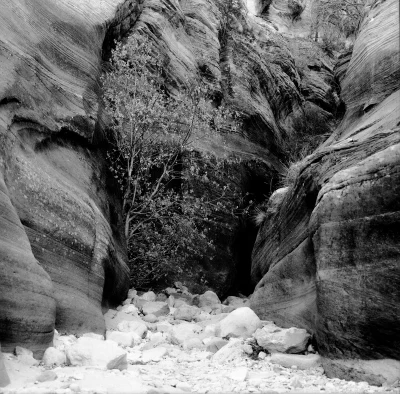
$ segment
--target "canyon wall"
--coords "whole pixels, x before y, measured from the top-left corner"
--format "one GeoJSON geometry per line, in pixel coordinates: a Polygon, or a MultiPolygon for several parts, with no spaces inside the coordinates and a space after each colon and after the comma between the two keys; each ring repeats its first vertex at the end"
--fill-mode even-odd
{"type": "Polygon", "coordinates": [[[399,6],[396,0],[375,1],[361,27],[351,58],[342,57],[337,68],[337,75],[342,84],[341,96],[346,106],[346,115],[335,133],[313,154],[297,164],[298,175],[292,185],[271,197],[266,219],[261,228],[253,251],[252,278],[257,285],[252,300],[252,307],[262,317],[273,320],[279,324],[302,326],[314,333],[319,350],[326,358],[325,366],[328,373],[341,377],[350,377],[377,383],[383,383],[382,372],[378,367],[374,373],[363,361],[344,362],[340,359],[368,360],[375,359],[388,359],[399,360],[400,294],[399,239],[400,131],[399,6]]]}
{"type": "Polygon", "coordinates": [[[119,232],[119,204],[112,186],[108,180],[104,154],[101,150],[101,131],[98,119],[99,77],[101,69],[101,53],[105,31],[116,13],[114,1],[71,1],[57,2],[42,0],[2,2],[0,6],[0,61],[2,69],[0,80],[0,340],[3,351],[12,351],[16,345],[31,348],[38,358],[52,341],[54,327],[61,332],[81,333],[88,331],[104,333],[102,309],[123,299],[128,289],[128,273],[122,236],[119,232]]]}

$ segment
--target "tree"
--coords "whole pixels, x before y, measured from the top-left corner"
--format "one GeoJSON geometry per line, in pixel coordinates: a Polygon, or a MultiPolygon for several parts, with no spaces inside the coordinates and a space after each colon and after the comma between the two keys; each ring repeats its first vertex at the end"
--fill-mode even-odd
{"type": "Polygon", "coordinates": [[[129,37],[126,44],[118,44],[113,52],[109,72],[103,77],[104,105],[111,119],[110,140],[113,147],[108,154],[112,170],[121,190],[131,278],[135,286],[144,288],[179,274],[188,261],[202,258],[202,254],[213,249],[212,242],[206,237],[207,221],[216,204],[222,204],[228,211],[232,211],[228,187],[222,184],[220,195],[212,198],[196,195],[187,185],[187,177],[204,177],[199,166],[199,157],[192,154],[194,143],[209,133],[220,133],[235,127],[235,122],[231,112],[221,104],[217,109],[209,98],[208,90],[197,80],[182,86],[180,93],[170,94],[164,86],[163,60],[148,39],[137,35],[129,37]]]}

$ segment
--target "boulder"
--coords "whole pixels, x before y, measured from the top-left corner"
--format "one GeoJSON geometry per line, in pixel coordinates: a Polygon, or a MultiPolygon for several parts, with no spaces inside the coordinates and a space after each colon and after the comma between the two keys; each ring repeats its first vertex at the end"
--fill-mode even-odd
{"type": "MultiPolygon", "coordinates": [[[[180,320],[184,320],[189,322],[196,319],[196,318],[201,312],[201,310],[195,306],[190,306],[185,303],[184,304],[180,306],[174,311],[173,315],[175,319],[180,320]]],[[[178,299],[176,302],[179,301],[178,299]]]]}
{"type": "Polygon", "coordinates": [[[42,359],[42,363],[46,366],[60,366],[66,364],[66,356],[65,352],[55,348],[56,347],[51,347],[47,348],[44,354],[42,359]]]}
{"type": "Polygon", "coordinates": [[[215,324],[211,324],[207,325],[204,329],[204,334],[210,336],[217,337],[221,337],[221,329],[219,324],[217,323],[215,324]]]}
{"type": "Polygon", "coordinates": [[[141,337],[137,334],[134,332],[109,331],[108,331],[106,333],[106,340],[112,341],[116,343],[121,346],[128,347],[132,347],[136,342],[140,342],[141,341],[141,337]]]}
{"type": "Polygon", "coordinates": [[[30,366],[35,366],[39,364],[39,361],[37,360],[33,357],[33,353],[31,350],[18,346],[17,346],[14,351],[14,352],[17,357],[19,362],[25,365],[30,366]]]}
{"type": "Polygon", "coordinates": [[[130,303],[122,306],[122,307],[119,311],[119,312],[123,312],[130,315],[135,316],[139,316],[139,312],[138,308],[134,305],[130,303]]]}
{"type": "Polygon", "coordinates": [[[221,302],[217,294],[212,291],[209,290],[199,296],[198,297],[198,305],[200,308],[209,306],[211,307],[216,304],[221,304],[221,302]]]}
{"type": "Polygon", "coordinates": [[[58,377],[57,374],[53,371],[48,370],[41,373],[36,379],[36,381],[41,382],[39,383],[45,382],[57,380],[58,377]]]}
{"type": "Polygon", "coordinates": [[[145,303],[142,307],[142,311],[144,315],[148,315],[151,314],[157,316],[165,316],[169,314],[170,313],[170,309],[167,303],[166,302],[158,301],[150,301],[145,303]]]}
{"type": "Polygon", "coordinates": [[[139,316],[138,316],[134,313],[127,313],[123,311],[119,311],[114,309],[109,309],[104,315],[105,323],[107,331],[108,330],[117,330],[118,328],[118,324],[124,321],[137,321],[141,320],[139,316]]]}
{"type": "Polygon", "coordinates": [[[132,300],[137,294],[137,290],[133,289],[135,288],[130,288],[132,289],[129,289],[128,293],[127,298],[132,300]]]}
{"type": "Polygon", "coordinates": [[[233,311],[239,307],[239,306],[236,307],[232,305],[222,305],[221,312],[222,313],[229,313],[233,311]]]}
{"type": "Polygon", "coordinates": [[[294,366],[300,369],[304,370],[316,368],[321,366],[322,360],[320,356],[315,354],[303,355],[289,354],[275,353],[271,355],[270,361],[271,363],[280,365],[287,368],[294,366]]]}
{"type": "Polygon", "coordinates": [[[168,352],[166,348],[164,347],[157,347],[155,348],[143,351],[142,356],[142,360],[145,364],[151,361],[157,362],[161,360],[168,352]]]}
{"type": "Polygon", "coordinates": [[[182,345],[185,340],[193,338],[197,336],[202,330],[201,326],[191,323],[183,323],[178,325],[172,326],[171,333],[170,331],[171,337],[171,341],[175,344],[177,344],[182,345]]]}
{"type": "Polygon", "coordinates": [[[143,317],[142,318],[143,321],[147,323],[156,323],[158,320],[157,316],[156,316],[153,314],[149,314],[143,317]]]}
{"type": "Polygon", "coordinates": [[[272,324],[271,325],[267,325],[262,328],[257,330],[253,335],[257,341],[258,345],[265,349],[270,353],[280,352],[283,353],[301,353],[306,351],[308,343],[311,337],[306,330],[296,328],[282,329],[272,324]]]}
{"type": "Polygon", "coordinates": [[[173,326],[172,325],[172,324],[167,321],[162,321],[164,322],[160,322],[156,323],[156,330],[159,332],[164,333],[162,332],[167,333],[171,332],[173,326]]]}
{"type": "Polygon", "coordinates": [[[165,293],[158,293],[156,299],[156,301],[160,301],[165,302],[167,301],[168,297],[165,293]]]}
{"type": "Polygon", "coordinates": [[[163,333],[159,332],[152,334],[149,341],[149,342],[146,343],[142,348],[143,351],[157,347],[161,344],[163,344],[167,342],[167,335],[163,335],[163,333]]]}
{"type": "MultiPolygon", "coordinates": [[[[70,335],[66,336],[62,335],[64,336],[56,336],[58,337],[54,339],[54,347],[58,349],[58,350],[65,351],[65,349],[77,341],[77,339],[74,335],[70,335]]],[[[100,340],[104,340],[103,336],[100,337],[102,338],[94,338],[100,340]]],[[[89,335],[91,338],[90,333],[86,335],[89,335]]],[[[85,336],[85,334],[82,335],[85,336]]]]}
{"type": "Polygon", "coordinates": [[[119,347],[115,342],[106,340],[106,341],[97,340],[92,338],[82,337],[66,349],[67,360],[70,365],[75,366],[91,366],[100,367],[108,369],[117,369],[122,370],[127,369],[127,355],[125,351],[119,347]]]}
{"type": "MultiPolygon", "coordinates": [[[[210,314],[213,315],[217,315],[223,313],[223,310],[225,306],[221,304],[213,304],[215,305],[211,306],[211,310],[210,314]]],[[[230,309],[229,313],[233,311],[235,309],[231,308],[230,307],[231,311],[230,309]]]]}
{"type": "Polygon", "coordinates": [[[244,382],[247,379],[248,375],[249,372],[247,367],[240,367],[233,369],[229,374],[229,378],[236,381],[240,382],[244,382]]]}
{"type": "Polygon", "coordinates": [[[241,307],[248,306],[249,301],[247,298],[243,298],[234,296],[228,296],[224,301],[223,303],[224,305],[232,307],[236,309],[237,308],[241,307]]]}
{"type": "Polygon", "coordinates": [[[250,308],[246,307],[242,307],[237,309],[229,314],[229,315],[219,322],[220,332],[220,337],[238,337],[247,338],[251,337],[256,330],[262,326],[261,320],[258,317],[250,308]]]}
{"type": "Polygon", "coordinates": [[[119,323],[117,327],[119,331],[124,332],[134,333],[140,337],[141,338],[142,338],[146,335],[147,331],[147,326],[145,322],[139,318],[135,319],[137,320],[123,321],[119,323]]]}
{"type": "Polygon", "coordinates": [[[169,288],[167,288],[164,290],[167,295],[170,296],[175,294],[179,292],[178,291],[176,288],[167,287],[169,288]]]}
{"type": "Polygon", "coordinates": [[[153,302],[156,301],[157,297],[155,293],[152,291],[148,291],[140,296],[140,298],[144,300],[153,302]]]}
{"type": "Polygon", "coordinates": [[[182,306],[188,306],[187,300],[183,299],[175,299],[174,297],[172,305],[175,308],[180,308],[182,306]]]}
{"type": "Polygon", "coordinates": [[[212,316],[208,313],[204,312],[205,311],[200,310],[200,314],[196,315],[194,319],[197,322],[203,322],[211,320],[212,316]]]}
{"type": "Polygon", "coordinates": [[[228,344],[228,341],[221,338],[211,338],[208,342],[207,340],[206,349],[207,351],[213,353],[215,353],[228,344]]]}
{"type": "Polygon", "coordinates": [[[194,337],[196,338],[189,338],[184,340],[182,344],[183,348],[183,349],[187,350],[198,349],[203,349],[204,347],[204,345],[202,341],[199,337],[194,337]]]}
{"type": "Polygon", "coordinates": [[[212,357],[212,361],[216,363],[221,364],[231,363],[235,361],[242,361],[244,353],[243,350],[243,340],[240,338],[231,338],[228,343],[219,349],[212,357]]]}

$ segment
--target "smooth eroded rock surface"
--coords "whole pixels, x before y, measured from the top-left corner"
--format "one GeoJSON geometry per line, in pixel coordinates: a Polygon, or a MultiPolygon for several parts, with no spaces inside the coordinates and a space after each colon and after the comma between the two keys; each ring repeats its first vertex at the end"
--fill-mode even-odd
{"type": "MultiPolygon", "coordinates": [[[[398,263],[400,257],[398,230],[400,223],[400,113],[399,108],[400,98],[399,25],[398,2],[394,0],[372,2],[370,10],[361,26],[349,64],[341,71],[342,93],[347,109],[344,119],[335,133],[313,154],[298,163],[298,175],[272,214],[261,228],[253,251],[252,278],[258,283],[250,304],[261,318],[273,320],[286,327],[291,325],[306,328],[315,335],[320,353],[328,358],[339,359],[400,359],[400,267],[398,263]]],[[[344,363],[339,376],[345,377],[344,363]]],[[[350,365],[347,378],[352,376],[350,365]]]]}
{"type": "Polygon", "coordinates": [[[51,343],[54,327],[76,333],[88,331],[103,332],[105,327],[100,306],[118,303],[128,290],[128,270],[122,259],[125,254],[119,229],[118,205],[108,183],[104,157],[97,146],[101,136],[98,115],[98,82],[103,41],[107,27],[114,18],[119,2],[105,1],[75,1],[55,2],[47,0],[31,1],[2,2],[0,16],[0,34],[2,38],[0,92],[0,335],[4,350],[11,351],[17,343],[29,348],[39,357],[51,343]]]}

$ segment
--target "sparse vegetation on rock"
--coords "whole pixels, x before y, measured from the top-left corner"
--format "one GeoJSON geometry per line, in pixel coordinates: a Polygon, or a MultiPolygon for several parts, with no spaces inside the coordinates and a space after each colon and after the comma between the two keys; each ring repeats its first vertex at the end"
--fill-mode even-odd
{"type": "Polygon", "coordinates": [[[216,175],[224,166],[224,161],[200,152],[194,152],[194,143],[210,134],[233,129],[235,125],[234,114],[221,104],[217,108],[213,104],[207,88],[198,80],[189,82],[179,92],[172,95],[165,89],[163,75],[163,61],[149,40],[139,35],[132,35],[125,45],[118,44],[111,60],[111,69],[103,79],[105,106],[111,118],[110,139],[113,147],[108,156],[112,171],[121,189],[125,224],[125,234],[127,241],[132,283],[139,288],[144,288],[172,282],[185,271],[195,273],[190,267],[193,261],[201,261],[205,256],[212,257],[214,245],[207,236],[214,211],[233,215],[236,196],[229,183],[224,183],[216,175]],[[199,183],[205,188],[215,190],[212,194],[199,190],[199,183]]]}

